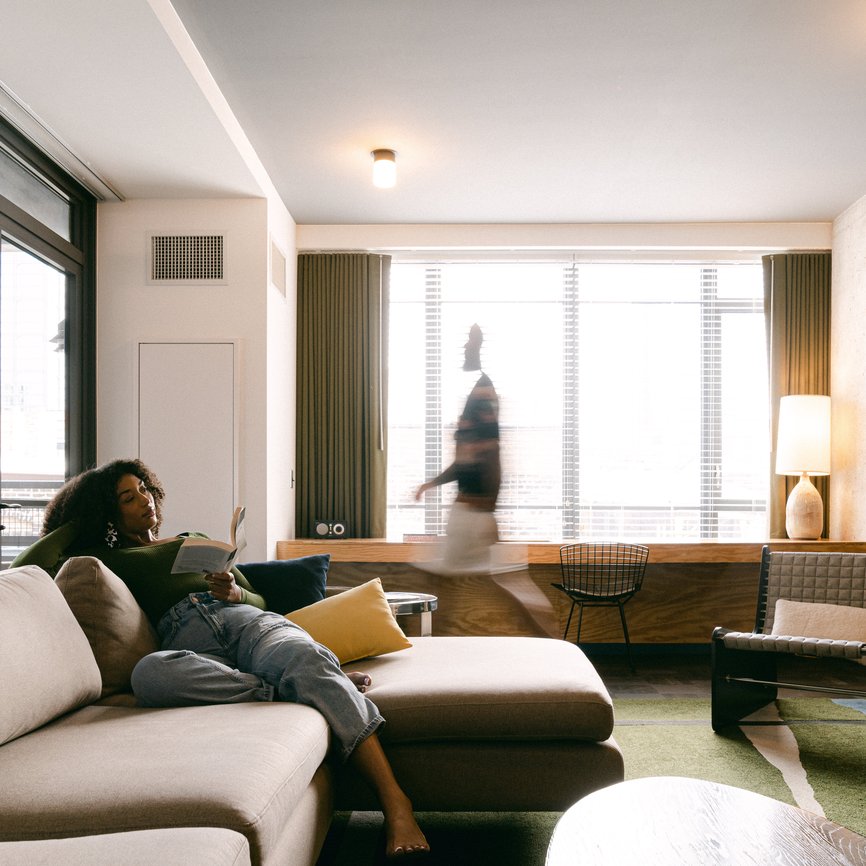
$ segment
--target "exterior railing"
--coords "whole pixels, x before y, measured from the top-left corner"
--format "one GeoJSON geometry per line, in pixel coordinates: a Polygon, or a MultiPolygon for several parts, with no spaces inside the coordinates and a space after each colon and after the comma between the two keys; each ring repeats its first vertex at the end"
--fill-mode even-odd
{"type": "Polygon", "coordinates": [[[56,490],[62,486],[63,480],[52,481],[20,479],[12,480],[2,479],[2,510],[0,510],[0,524],[4,528],[0,532],[0,567],[6,568],[18,554],[37,540],[41,532],[45,508],[56,490]]]}

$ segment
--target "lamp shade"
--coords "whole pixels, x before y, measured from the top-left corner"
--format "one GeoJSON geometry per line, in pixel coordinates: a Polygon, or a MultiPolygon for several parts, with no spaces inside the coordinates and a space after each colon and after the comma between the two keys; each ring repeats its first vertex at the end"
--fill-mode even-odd
{"type": "Polygon", "coordinates": [[[805,472],[812,476],[829,475],[831,470],[831,401],[829,396],[817,395],[789,395],[781,398],[778,425],[776,473],[782,475],[800,475],[805,472]]]}

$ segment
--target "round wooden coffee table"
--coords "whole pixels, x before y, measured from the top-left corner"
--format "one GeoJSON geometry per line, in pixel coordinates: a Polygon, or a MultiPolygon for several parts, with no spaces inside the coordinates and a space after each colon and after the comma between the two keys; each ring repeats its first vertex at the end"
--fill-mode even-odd
{"type": "Polygon", "coordinates": [[[634,864],[665,866],[738,866],[742,864],[787,864],[791,866],[822,866],[827,863],[866,866],[866,838],[829,820],[753,792],[711,782],[679,777],[655,777],[627,781],[593,792],[571,807],[557,823],[547,854],[546,866],[622,866],[634,864]]]}

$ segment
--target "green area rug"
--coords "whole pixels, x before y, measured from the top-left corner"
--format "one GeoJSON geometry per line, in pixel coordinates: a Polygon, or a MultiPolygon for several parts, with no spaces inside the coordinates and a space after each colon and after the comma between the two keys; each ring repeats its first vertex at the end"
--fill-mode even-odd
{"type": "MultiPolygon", "coordinates": [[[[614,736],[624,752],[626,779],[654,776],[690,776],[742,788],[814,811],[822,811],[829,818],[866,836],[866,701],[839,701],[826,698],[780,700],[762,713],[770,723],[735,727],[720,735],[711,730],[709,699],[619,699],[615,701],[616,725],[614,736]]],[[[547,846],[559,813],[419,813],[419,821],[431,843],[432,855],[423,861],[429,866],[495,863],[499,866],[544,866],[547,846]]],[[[381,815],[370,812],[338,813],[319,861],[319,866],[373,866],[382,862],[381,815]]]]}
{"type": "Polygon", "coordinates": [[[866,836],[866,701],[833,700],[828,698],[781,699],[754,717],[771,723],[736,726],[722,734],[715,734],[710,727],[710,701],[698,699],[664,700],[619,699],[615,703],[617,723],[614,735],[625,756],[626,779],[665,775],[699,778],[749,790],[813,811],[822,811],[830,819],[866,836]]]}

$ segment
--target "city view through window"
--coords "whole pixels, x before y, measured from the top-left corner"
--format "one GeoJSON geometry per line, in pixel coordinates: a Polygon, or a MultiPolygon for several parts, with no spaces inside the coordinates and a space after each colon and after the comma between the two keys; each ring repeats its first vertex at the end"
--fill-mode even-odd
{"type": "Polygon", "coordinates": [[[44,504],[63,482],[66,468],[65,438],[66,384],[64,333],[66,278],[63,273],[26,251],[5,240],[0,245],[0,329],[0,383],[2,387],[0,473],[2,488],[3,559],[5,564],[39,534],[44,504]]]}

